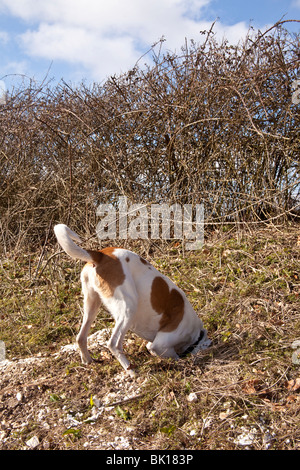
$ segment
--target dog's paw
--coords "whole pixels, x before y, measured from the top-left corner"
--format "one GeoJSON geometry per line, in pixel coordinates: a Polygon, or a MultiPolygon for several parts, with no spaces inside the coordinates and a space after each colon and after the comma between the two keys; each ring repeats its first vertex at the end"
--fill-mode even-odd
{"type": "Polygon", "coordinates": [[[130,377],[135,378],[137,377],[137,372],[135,368],[132,368],[134,367],[130,364],[126,370],[126,372],[130,377]]]}
{"type": "Polygon", "coordinates": [[[83,364],[87,365],[90,364],[94,362],[94,359],[89,355],[90,356],[85,356],[83,357],[82,355],[81,360],[82,364],[83,364]]]}

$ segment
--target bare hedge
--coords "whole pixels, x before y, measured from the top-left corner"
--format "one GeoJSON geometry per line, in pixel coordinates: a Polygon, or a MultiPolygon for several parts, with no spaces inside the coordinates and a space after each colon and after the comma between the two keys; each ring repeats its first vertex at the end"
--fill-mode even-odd
{"type": "Polygon", "coordinates": [[[265,33],[250,31],[244,42],[237,45],[217,41],[213,30],[202,32],[202,41],[186,43],[180,53],[161,53],[160,43],[152,50],[153,66],[137,65],[125,75],[111,77],[101,84],[84,85],[74,88],[64,82],[54,86],[33,83],[10,94],[5,105],[0,106],[0,238],[2,247],[8,252],[16,247],[42,244],[54,222],[66,222],[75,229],[88,234],[94,232],[97,220],[96,209],[99,203],[116,203],[120,195],[126,195],[130,201],[148,204],[155,202],[204,204],[206,223],[211,224],[246,221],[250,223],[263,219],[276,219],[296,211],[300,184],[299,147],[299,104],[292,99],[300,58],[299,35],[288,33],[283,22],[279,22],[265,33]]]}

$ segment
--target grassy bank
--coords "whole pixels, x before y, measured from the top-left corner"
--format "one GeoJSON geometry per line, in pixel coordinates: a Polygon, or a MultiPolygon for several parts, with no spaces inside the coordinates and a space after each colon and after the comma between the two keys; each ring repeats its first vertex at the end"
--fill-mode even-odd
{"type": "MultiPolygon", "coordinates": [[[[129,333],[125,348],[139,369],[139,377],[136,382],[124,379],[118,362],[103,348],[94,348],[93,353],[99,362],[89,366],[81,366],[78,354],[54,356],[61,346],[74,342],[81,321],[82,305],[79,277],[81,264],[68,259],[65,255],[45,250],[42,257],[32,253],[15,254],[1,261],[0,339],[6,343],[7,357],[14,363],[21,358],[40,357],[42,362],[24,368],[24,375],[2,375],[0,417],[5,424],[2,431],[2,448],[21,448],[32,436],[38,436],[39,448],[123,448],[142,449],[232,449],[248,447],[258,449],[300,449],[299,407],[300,375],[299,366],[292,359],[294,341],[300,338],[300,252],[299,225],[239,230],[215,231],[208,236],[202,250],[182,253],[181,246],[169,246],[168,251],[153,247],[150,255],[144,245],[136,250],[172,279],[183,289],[203,320],[214,345],[208,350],[178,362],[148,356],[143,341],[129,333]],[[49,429],[41,424],[34,410],[28,423],[28,406],[44,412],[49,429]],[[89,421],[99,404],[113,404],[102,410],[97,419],[89,421]],[[23,399],[15,406],[9,406],[19,389],[23,399]],[[77,425],[71,426],[65,422],[70,414],[77,417],[77,425]],[[129,392],[131,387],[135,392],[132,398],[129,392]]],[[[110,317],[102,308],[92,332],[113,326],[110,317]]]]}

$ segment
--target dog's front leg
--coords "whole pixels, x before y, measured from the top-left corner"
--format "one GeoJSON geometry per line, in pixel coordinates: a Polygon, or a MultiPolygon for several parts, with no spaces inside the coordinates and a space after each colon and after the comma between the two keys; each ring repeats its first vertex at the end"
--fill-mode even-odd
{"type": "Polygon", "coordinates": [[[149,342],[146,347],[152,355],[154,355],[167,358],[179,359],[179,357],[174,348],[174,343],[171,339],[170,333],[160,332],[158,332],[153,342],[149,342]]]}
{"type": "Polygon", "coordinates": [[[117,320],[111,336],[107,344],[107,346],[113,355],[117,358],[121,365],[130,376],[135,377],[135,372],[130,363],[126,357],[123,351],[123,342],[125,335],[128,330],[130,326],[130,318],[123,317],[119,320],[117,320]]]}

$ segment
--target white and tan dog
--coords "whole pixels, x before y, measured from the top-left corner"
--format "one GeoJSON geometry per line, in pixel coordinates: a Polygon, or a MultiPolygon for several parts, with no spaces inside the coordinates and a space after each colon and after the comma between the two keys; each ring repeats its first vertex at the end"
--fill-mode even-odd
{"type": "Polygon", "coordinates": [[[201,349],[207,348],[211,343],[200,319],[197,315],[183,292],[169,279],[154,268],[150,263],[131,251],[120,248],[105,248],[100,251],[85,250],[75,244],[73,240],[80,243],[80,237],[64,224],[60,224],[53,227],[59,243],[66,253],[73,258],[82,260],[86,262],[81,274],[82,289],[84,297],[84,313],[83,322],[77,340],[81,354],[81,358],[84,363],[91,363],[92,359],[87,348],[87,337],[98,310],[102,302],[114,318],[115,326],[107,346],[128,373],[134,376],[134,372],[123,351],[123,341],[126,333],[129,329],[142,338],[148,341],[147,348],[153,354],[163,357],[178,358],[190,353],[194,354],[201,349]]]}

